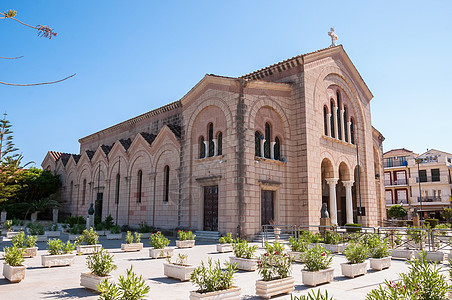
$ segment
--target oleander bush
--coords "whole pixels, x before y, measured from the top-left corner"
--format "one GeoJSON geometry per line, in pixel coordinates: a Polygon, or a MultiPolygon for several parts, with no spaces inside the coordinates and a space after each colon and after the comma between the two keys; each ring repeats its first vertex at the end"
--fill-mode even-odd
{"type": "Polygon", "coordinates": [[[93,254],[94,255],[87,256],[86,261],[88,267],[92,274],[102,277],[108,276],[111,272],[118,267],[113,263],[113,255],[106,250],[102,248],[95,248],[93,254]]]}
{"type": "Polygon", "coordinates": [[[23,248],[23,246],[25,239],[25,233],[22,231],[16,235],[12,237],[11,242],[12,246],[15,247],[19,248],[23,248]]]}
{"type": "Polygon", "coordinates": [[[25,242],[26,247],[28,248],[32,248],[36,246],[37,238],[37,236],[27,235],[25,242]]]}
{"type": "Polygon", "coordinates": [[[254,258],[255,252],[257,251],[258,247],[257,245],[249,245],[249,243],[245,240],[235,239],[232,244],[234,255],[239,258],[249,259],[254,258]]]}
{"type": "Polygon", "coordinates": [[[345,248],[344,253],[348,263],[351,264],[356,264],[363,263],[366,259],[368,255],[368,250],[367,246],[361,243],[351,243],[345,248]]]}
{"type": "Polygon", "coordinates": [[[38,223],[33,223],[31,222],[27,224],[28,229],[29,227],[30,235],[44,235],[45,231],[44,226],[42,224],[38,223]]]}
{"type": "Polygon", "coordinates": [[[194,235],[192,231],[188,231],[178,230],[178,237],[179,241],[192,240],[194,240],[196,235],[194,235]]]}
{"type": "Polygon", "coordinates": [[[17,246],[13,246],[11,247],[6,247],[2,250],[4,250],[3,258],[6,263],[11,266],[20,266],[23,264],[24,260],[23,256],[24,250],[23,248],[15,247],[17,246]]]}
{"type": "Polygon", "coordinates": [[[134,235],[129,231],[128,230],[126,236],[125,240],[127,244],[136,243],[140,243],[141,241],[141,236],[143,235],[136,232],[135,231],[134,235]]]}
{"type": "Polygon", "coordinates": [[[208,258],[207,265],[202,261],[200,266],[194,269],[191,274],[190,279],[194,285],[198,286],[197,292],[204,293],[228,289],[233,286],[233,276],[237,269],[236,264],[225,263],[226,269],[222,269],[219,259],[213,263],[211,258],[208,258]]]}
{"type": "Polygon", "coordinates": [[[64,243],[59,239],[49,239],[47,242],[47,249],[50,255],[55,255],[70,254],[74,251],[75,247],[75,243],[70,243],[72,242],[68,241],[64,243]]]}
{"type": "Polygon", "coordinates": [[[293,237],[289,237],[289,244],[292,252],[305,252],[308,248],[308,243],[301,237],[300,236],[297,240],[293,237]]]}
{"type": "Polygon", "coordinates": [[[287,253],[283,253],[283,251],[268,251],[262,255],[261,255],[257,263],[258,272],[264,281],[269,281],[279,279],[287,278],[291,274],[293,258],[288,255],[287,253]]]}
{"type": "Polygon", "coordinates": [[[118,225],[113,225],[115,226],[111,226],[109,229],[111,234],[120,234],[121,232],[121,227],[118,225]]]}
{"type": "Polygon", "coordinates": [[[104,300],[132,300],[147,299],[146,297],[150,290],[150,288],[140,274],[139,276],[133,272],[133,266],[130,266],[130,268],[126,270],[126,276],[120,275],[117,283],[110,282],[107,280],[103,280],[97,285],[98,289],[101,293],[99,299],[104,300]]]}
{"type": "Polygon", "coordinates": [[[334,300],[334,298],[329,296],[327,290],[325,290],[325,293],[321,292],[320,288],[319,290],[318,288],[317,293],[313,290],[309,290],[308,294],[300,296],[293,296],[291,293],[291,300],[334,300]]]}
{"type": "Polygon", "coordinates": [[[283,243],[279,243],[278,241],[274,241],[273,244],[271,244],[267,241],[265,241],[264,246],[265,244],[265,249],[267,253],[269,252],[273,252],[282,253],[285,251],[285,247],[283,243]]]}
{"type": "Polygon", "coordinates": [[[159,231],[155,232],[157,233],[152,233],[150,237],[150,243],[154,248],[155,249],[163,249],[168,246],[170,241],[159,231]]]}
{"type": "Polygon", "coordinates": [[[315,245],[311,248],[306,250],[301,256],[302,259],[305,265],[305,270],[310,271],[317,271],[327,269],[331,266],[333,257],[330,251],[327,251],[323,245],[315,245]]]}
{"type": "Polygon", "coordinates": [[[221,244],[232,244],[233,240],[232,233],[227,233],[227,235],[223,237],[220,237],[219,242],[221,244]]]}
{"type": "Polygon", "coordinates": [[[334,232],[326,231],[324,235],[324,242],[325,244],[329,244],[336,245],[342,242],[342,238],[341,235],[336,232],[334,232]]]}
{"type": "Polygon", "coordinates": [[[381,236],[377,234],[372,234],[370,240],[369,238],[368,245],[369,253],[372,258],[376,258],[378,259],[382,258],[387,257],[390,255],[389,244],[388,238],[384,238],[381,236]]]}
{"type": "Polygon", "coordinates": [[[83,230],[82,235],[78,237],[77,236],[76,244],[80,245],[84,244],[89,245],[95,245],[99,242],[98,241],[99,238],[97,233],[91,226],[89,230],[86,230],[88,229],[83,230]]]}
{"type": "Polygon", "coordinates": [[[139,224],[139,232],[142,233],[148,233],[152,232],[152,228],[145,222],[144,221],[139,224]]]}

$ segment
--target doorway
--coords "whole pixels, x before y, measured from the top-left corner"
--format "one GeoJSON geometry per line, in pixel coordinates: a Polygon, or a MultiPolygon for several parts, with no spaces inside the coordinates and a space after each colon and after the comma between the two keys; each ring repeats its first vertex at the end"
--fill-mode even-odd
{"type": "Polygon", "coordinates": [[[216,185],[214,186],[205,186],[204,189],[204,231],[218,231],[218,186],[216,185]]]}
{"type": "Polygon", "coordinates": [[[102,218],[102,207],[103,197],[103,193],[97,193],[97,198],[95,202],[95,216],[99,216],[101,220],[102,218]]]}
{"type": "Polygon", "coordinates": [[[273,222],[275,221],[274,218],[274,196],[275,192],[270,190],[262,190],[261,193],[261,225],[269,225],[273,222]]]}

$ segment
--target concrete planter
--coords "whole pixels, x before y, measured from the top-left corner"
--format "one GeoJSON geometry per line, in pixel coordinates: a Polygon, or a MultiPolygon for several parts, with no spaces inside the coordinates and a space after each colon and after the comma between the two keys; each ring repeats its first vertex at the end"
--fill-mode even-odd
{"type": "Polygon", "coordinates": [[[255,271],[257,268],[257,259],[249,259],[234,257],[230,257],[230,262],[231,264],[236,263],[239,270],[250,271],[255,271]]]}
{"type": "Polygon", "coordinates": [[[345,245],[343,244],[324,244],[325,249],[333,253],[342,253],[344,251],[345,247],[345,245]]]}
{"type": "Polygon", "coordinates": [[[177,248],[193,248],[195,244],[195,240],[183,240],[185,241],[176,240],[176,244],[177,248]]]}
{"type": "Polygon", "coordinates": [[[25,277],[25,274],[26,266],[11,266],[5,263],[4,262],[3,271],[3,276],[11,282],[18,282],[22,281],[25,277]]]}
{"type": "Polygon", "coordinates": [[[45,231],[44,235],[48,237],[59,237],[61,233],[60,231],[45,231]]]}
{"type": "Polygon", "coordinates": [[[151,235],[151,233],[139,233],[141,234],[141,238],[144,239],[149,239],[151,235]]]}
{"type": "Polygon", "coordinates": [[[265,299],[269,299],[273,296],[281,294],[289,293],[294,291],[294,277],[291,276],[286,278],[268,281],[258,280],[256,282],[256,294],[261,297],[265,299]]]}
{"type": "Polygon", "coordinates": [[[223,299],[232,300],[240,300],[241,298],[241,288],[238,287],[234,287],[229,289],[212,292],[204,293],[200,293],[193,291],[190,292],[190,295],[189,299],[192,300],[196,300],[200,299],[207,300],[219,300],[223,299]]]}
{"type": "Polygon", "coordinates": [[[107,233],[106,235],[108,240],[118,240],[122,239],[122,233],[117,234],[107,233]]]}
{"type": "Polygon", "coordinates": [[[316,286],[320,284],[327,283],[331,282],[333,280],[334,276],[334,269],[332,268],[328,268],[328,269],[316,271],[308,271],[302,270],[302,281],[304,285],[312,286],[316,286]]]}
{"type": "Polygon", "coordinates": [[[20,233],[17,231],[9,231],[6,233],[6,237],[9,239],[10,239],[20,233]]]}
{"type": "MultiPolygon", "coordinates": [[[[444,259],[444,253],[440,251],[425,251],[427,254],[427,258],[426,256],[427,261],[440,262],[442,262],[444,259]]],[[[414,251],[414,258],[420,258],[421,256],[421,251],[414,251]]]]}
{"type": "Polygon", "coordinates": [[[172,248],[157,249],[151,248],[153,249],[149,249],[149,255],[150,257],[155,259],[160,258],[172,257],[174,249],[172,248]]]}
{"type": "Polygon", "coordinates": [[[400,259],[411,260],[413,256],[413,250],[397,249],[393,249],[391,252],[391,257],[394,259],[400,259]]]}
{"type": "Polygon", "coordinates": [[[75,261],[75,254],[62,254],[60,255],[43,255],[41,256],[41,260],[42,266],[46,267],[59,266],[68,266],[72,265],[75,261]]]}
{"type": "Polygon", "coordinates": [[[69,234],[68,236],[68,240],[70,241],[74,241],[80,236],[82,235],[80,234],[69,234]]]}
{"type": "Polygon", "coordinates": [[[49,240],[47,239],[49,238],[45,235],[36,235],[37,239],[37,242],[41,242],[49,240]]]}
{"type": "Polygon", "coordinates": [[[38,247],[32,247],[30,248],[24,248],[23,257],[30,258],[35,257],[37,254],[38,247]]]}
{"type": "Polygon", "coordinates": [[[98,244],[94,245],[77,245],[77,252],[83,254],[81,255],[93,254],[96,249],[100,249],[102,246],[101,244],[98,244]]]}
{"type": "Polygon", "coordinates": [[[222,253],[231,252],[233,251],[232,244],[217,244],[216,247],[217,252],[222,253]]]}
{"type": "Polygon", "coordinates": [[[292,257],[295,262],[303,263],[303,261],[301,257],[304,253],[305,252],[301,252],[289,251],[288,254],[292,257]]]}
{"type": "Polygon", "coordinates": [[[91,273],[81,273],[80,280],[80,285],[88,289],[98,292],[97,285],[99,282],[105,280],[105,279],[109,280],[113,279],[111,275],[102,277],[100,276],[95,275],[91,273]]]}
{"type": "Polygon", "coordinates": [[[389,255],[388,257],[380,258],[370,258],[370,267],[371,269],[380,271],[384,269],[389,268],[391,265],[391,258],[389,255]]]}
{"type": "Polygon", "coordinates": [[[164,267],[164,275],[171,278],[175,278],[180,280],[181,281],[185,281],[190,280],[190,276],[193,271],[196,267],[192,265],[180,265],[167,263],[163,263],[164,267]]]}
{"type": "Polygon", "coordinates": [[[141,251],[143,248],[143,243],[133,243],[129,244],[121,244],[121,250],[126,251],[124,252],[141,251]]]}
{"type": "Polygon", "coordinates": [[[106,234],[110,232],[109,231],[103,230],[98,230],[100,231],[96,231],[97,235],[99,236],[103,236],[108,235],[106,234]]]}
{"type": "Polygon", "coordinates": [[[367,272],[367,262],[363,262],[363,263],[352,264],[346,263],[342,263],[341,265],[342,275],[347,276],[345,277],[353,278],[357,276],[366,274],[367,272]]]}

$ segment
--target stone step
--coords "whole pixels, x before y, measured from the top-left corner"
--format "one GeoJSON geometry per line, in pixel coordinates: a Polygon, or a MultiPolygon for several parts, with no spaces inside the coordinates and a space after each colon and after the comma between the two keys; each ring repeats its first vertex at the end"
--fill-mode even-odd
{"type": "Polygon", "coordinates": [[[220,234],[218,231],[195,231],[194,234],[196,235],[196,239],[199,240],[214,240],[218,241],[221,235],[220,234]]]}

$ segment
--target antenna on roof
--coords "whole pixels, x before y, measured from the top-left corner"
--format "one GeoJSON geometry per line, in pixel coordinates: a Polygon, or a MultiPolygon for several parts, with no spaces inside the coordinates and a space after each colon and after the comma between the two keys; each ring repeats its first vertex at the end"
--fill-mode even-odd
{"type": "Polygon", "coordinates": [[[328,34],[331,38],[332,42],[333,43],[329,46],[332,47],[336,46],[336,42],[338,38],[339,37],[335,34],[335,30],[334,27],[331,27],[330,29],[330,33],[329,31],[328,34]]]}

